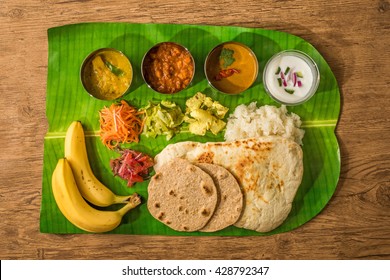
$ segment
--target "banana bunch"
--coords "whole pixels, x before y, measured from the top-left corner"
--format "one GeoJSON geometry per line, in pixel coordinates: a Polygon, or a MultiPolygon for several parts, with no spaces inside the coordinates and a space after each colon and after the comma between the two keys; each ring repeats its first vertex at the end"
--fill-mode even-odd
{"type": "Polygon", "coordinates": [[[141,201],[139,195],[135,193],[130,198],[128,203],[120,209],[115,211],[103,211],[95,209],[86,202],[80,193],[71,168],[67,158],[60,158],[52,176],[52,188],[54,197],[60,210],[67,219],[73,224],[79,228],[89,232],[100,233],[109,231],[115,229],[121,222],[123,216],[130,210],[136,207],[141,201]]]}
{"type": "Polygon", "coordinates": [[[84,131],[80,122],[74,121],[68,128],[65,139],[65,158],[60,158],[52,175],[52,189],[55,200],[62,214],[73,224],[83,230],[96,233],[106,232],[115,229],[120,223],[124,215],[130,210],[134,208],[141,203],[141,199],[139,195],[135,193],[128,196],[119,196],[115,194],[98,180],[95,176],[90,166],[85,143],[84,131]],[[113,204],[122,203],[126,204],[121,209],[114,211],[109,211],[99,210],[91,206],[87,201],[96,206],[105,207],[113,204]]]}
{"type": "Polygon", "coordinates": [[[90,166],[87,153],[84,131],[82,125],[79,121],[72,122],[67,131],[65,139],[65,157],[69,162],[73,172],[76,182],[83,197],[88,201],[96,206],[105,207],[113,204],[122,203],[126,203],[130,196],[120,196],[116,195],[96,178],[90,166]]]}

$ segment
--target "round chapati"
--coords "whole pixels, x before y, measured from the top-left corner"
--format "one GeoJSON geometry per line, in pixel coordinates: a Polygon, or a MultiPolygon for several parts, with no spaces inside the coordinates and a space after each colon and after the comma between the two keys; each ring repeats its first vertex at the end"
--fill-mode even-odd
{"type": "Polygon", "coordinates": [[[196,231],[204,227],[211,218],[216,208],[218,200],[218,192],[213,180],[208,174],[185,159],[176,158],[171,161],[163,165],[156,174],[152,177],[148,187],[148,199],[147,206],[152,216],[171,228],[178,231],[196,231]]]}
{"type": "Polygon", "coordinates": [[[199,231],[206,232],[212,232],[221,230],[235,223],[239,218],[243,209],[243,194],[237,181],[231,173],[225,168],[216,164],[202,163],[195,164],[211,176],[220,194],[220,201],[210,221],[199,231]]]}

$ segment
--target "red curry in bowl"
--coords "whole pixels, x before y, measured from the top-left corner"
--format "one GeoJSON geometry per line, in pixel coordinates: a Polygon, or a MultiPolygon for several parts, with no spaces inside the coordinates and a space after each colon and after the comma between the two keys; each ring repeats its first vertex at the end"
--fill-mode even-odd
{"type": "Polygon", "coordinates": [[[154,90],[160,93],[169,94],[176,93],[186,88],[191,82],[193,78],[195,70],[195,62],[190,52],[184,47],[176,43],[170,42],[164,42],[156,45],[149,50],[145,55],[142,64],[142,73],[144,81],[154,90]]]}

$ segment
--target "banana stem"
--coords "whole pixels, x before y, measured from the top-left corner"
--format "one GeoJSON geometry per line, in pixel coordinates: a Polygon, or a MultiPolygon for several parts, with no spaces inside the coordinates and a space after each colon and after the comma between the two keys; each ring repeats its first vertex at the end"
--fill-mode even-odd
{"type": "Polygon", "coordinates": [[[136,193],[135,193],[129,197],[129,200],[127,204],[121,208],[122,209],[117,210],[120,215],[123,216],[129,211],[137,206],[141,203],[141,197],[136,193]]]}
{"type": "Polygon", "coordinates": [[[115,195],[114,199],[113,204],[128,203],[133,195],[123,196],[115,195]]]}

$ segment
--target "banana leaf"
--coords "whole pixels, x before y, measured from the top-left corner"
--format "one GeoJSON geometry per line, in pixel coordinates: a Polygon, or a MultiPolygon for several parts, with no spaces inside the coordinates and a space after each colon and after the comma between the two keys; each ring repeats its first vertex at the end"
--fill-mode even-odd
{"type": "MultiPolygon", "coordinates": [[[[114,230],[108,233],[151,235],[196,235],[241,236],[268,235],[290,231],[313,219],[328,203],[336,188],[340,172],[340,159],[338,142],[335,135],[335,131],[340,111],[340,94],[337,82],[328,64],[317,50],[308,42],[299,37],[287,33],[264,29],[223,26],[211,26],[168,24],[92,23],[83,23],[50,28],[48,32],[48,42],[49,46],[46,107],[46,113],[49,126],[44,142],[44,157],[40,222],[40,231],[46,233],[86,233],[70,223],[58,209],[51,190],[51,175],[59,158],[64,157],[64,143],[65,133],[71,122],[77,120],[81,121],[85,130],[88,154],[92,168],[98,179],[118,194],[124,195],[136,192],[142,196],[143,203],[125,215],[121,224],[114,230]],[[305,135],[303,140],[304,164],[304,176],[295,198],[291,213],[281,226],[268,233],[260,233],[231,226],[223,230],[213,233],[191,232],[179,232],[172,230],[152,217],[146,207],[148,180],[129,188],[124,180],[112,175],[108,161],[119,156],[118,152],[107,149],[102,143],[99,137],[99,110],[117,101],[104,101],[95,99],[86,93],[80,81],[80,68],[83,61],[93,50],[109,47],[122,51],[131,61],[134,71],[133,81],[129,91],[123,98],[132,105],[139,108],[145,106],[149,100],[161,101],[165,99],[174,101],[185,110],[185,100],[200,91],[230,108],[229,113],[233,112],[236,106],[256,101],[258,106],[266,104],[280,106],[267,95],[263,87],[262,72],[268,59],[277,52],[288,49],[294,49],[303,51],[312,57],[319,67],[321,79],[317,92],[309,101],[301,105],[288,107],[289,112],[294,112],[302,118],[305,135]],[[218,44],[227,41],[236,41],[244,43],[252,49],[258,58],[260,68],[258,77],[253,86],[240,95],[226,95],[213,90],[208,84],[203,71],[203,65],[208,52],[218,44]],[[141,63],[144,55],[153,45],[164,41],[174,41],[187,47],[194,57],[196,64],[195,76],[191,85],[181,93],[172,95],[157,94],[144,83],[141,74],[141,63]]],[[[203,142],[212,141],[223,141],[223,132],[216,136],[209,134],[198,136],[183,132],[167,141],[165,137],[149,138],[142,136],[140,143],[128,144],[129,148],[154,156],[170,143],[188,140],[203,142]]]]}

